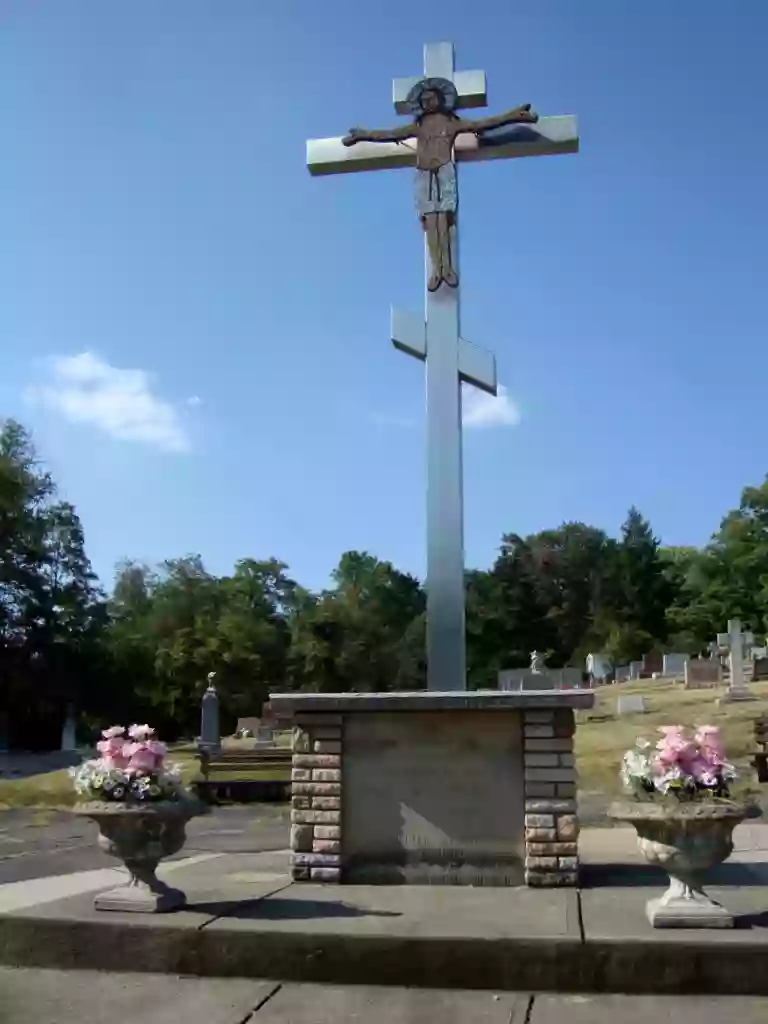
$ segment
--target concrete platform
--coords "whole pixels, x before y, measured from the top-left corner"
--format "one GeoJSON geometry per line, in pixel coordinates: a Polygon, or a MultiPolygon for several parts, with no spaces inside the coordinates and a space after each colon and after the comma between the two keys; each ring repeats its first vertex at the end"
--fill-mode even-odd
{"type": "Polygon", "coordinates": [[[584,889],[475,888],[294,885],[287,876],[287,853],[223,854],[191,857],[165,866],[160,873],[187,893],[189,907],[172,914],[151,916],[94,911],[94,894],[116,883],[99,872],[0,886],[0,964],[26,967],[161,972],[169,974],[317,983],[550,992],[694,993],[768,995],[768,882],[762,848],[742,850],[723,870],[746,872],[746,885],[712,884],[711,894],[739,916],[734,931],[654,931],[645,919],[645,900],[666,888],[662,874],[619,856],[631,857],[635,839],[616,830],[608,860],[593,859],[586,865],[584,889]],[[15,886],[37,886],[23,900],[15,886]]]}

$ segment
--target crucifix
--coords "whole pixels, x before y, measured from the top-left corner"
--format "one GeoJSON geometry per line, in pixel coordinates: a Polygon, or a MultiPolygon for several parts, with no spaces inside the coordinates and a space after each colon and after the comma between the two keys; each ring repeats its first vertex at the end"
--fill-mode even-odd
{"type": "Polygon", "coordinates": [[[458,245],[458,189],[456,162],[577,152],[578,146],[576,119],[572,116],[538,117],[526,103],[493,118],[461,119],[455,110],[486,106],[485,72],[455,72],[453,46],[449,43],[426,44],[422,77],[395,79],[392,97],[397,114],[411,114],[411,123],[388,129],[351,129],[345,137],[307,141],[307,166],[314,175],[416,166],[415,202],[425,241],[425,314],[424,318],[392,309],[391,336],[394,346],[426,363],[427,419],[427,643],[428,687],[432,690],[461,690],[466,689],[461,390],[462,381],[496,396],[497,390],[495,356],[461,338],[458,245]]]}

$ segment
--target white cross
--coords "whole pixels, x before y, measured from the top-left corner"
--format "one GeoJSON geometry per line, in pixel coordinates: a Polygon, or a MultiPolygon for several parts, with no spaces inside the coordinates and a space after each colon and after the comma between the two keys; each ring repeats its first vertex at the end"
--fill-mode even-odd
{"type": "MultiPolygon", "coordinates": [[[[460,289],[442,286],[432,293],[425,289],[425,317],[392,310],[391,337],[396,347],[426,363],[427,397],[427,632],[428,688],[440,690],[466,689],[461,412],[460,382],[465,382],[495,395],[497,391],[495,356],[460,337],[460,289]]],[[[517,124],[486,131],[482,135],[462,134],[457,137],[453,156],[456,162],[577,152],[578,148],[576,117],[541,117],[536,124],[517,124]]],[[[373,170],[416,165],[416,145],[362,142],[346,148],[339,137],[307,141],[307,166],[313,175],[373,170]]],[[[485,72],[455,72],[453,45],[439,42],[424,47],[424,76],[452,80],[458,93],[457,107],[483,107],[486,102],[485,72]]],[[[407,113],[406,94],[420,79],[407,77],[393,82],[393,101],[397,113],[407,113]]],[[[458,224],[453,224],[450,241],[454,269],[458,270],[458,224]]],[[[429,277],[430,257],[425,241],[425,279],[429,277]]]]}
{"type": "Polygon", "coordinates": [[[754,634],[750,632],[742,632],[740,619],[728,620],[728,632],[717,634],[717,642],[718,646],[729,650],[730,683],[728,692],[732,697],[749,694],[744,678],[744,651],[746,647],[754,643],[754,634]]]}

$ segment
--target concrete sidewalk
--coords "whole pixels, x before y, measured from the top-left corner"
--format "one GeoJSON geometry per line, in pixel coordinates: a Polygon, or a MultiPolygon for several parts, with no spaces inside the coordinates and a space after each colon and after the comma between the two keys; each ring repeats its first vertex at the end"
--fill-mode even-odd
{"type": "Polygon", "coordinates": [[[188,893],[189,908],[174,914],[151,916],[94,911],[93,894],[115,884],[119,871],[87,872],[0,886],[0,963],[16,966],[141,971],[285,981],[521,991],[667,993],[696,992],[768,995],[768,976],[763,968],[768,951],[768,828],[745,824],[737,830],[737,853],[713,875],[710,893],[741,917],[733,931],[654,931],[645,919],[644,901],[665,888],[666,876],[641,861],[633,828],[585,832],[583,884],[580,890],[295,885],[287,877],[288,852],[255,854],[201,854],[165,865],[160,873],[188,893]]]}
{"type": "Polygon", "coordinates": [[[670,997],[557,995],[501,992],[287,984],[234,979],[202,979],[157,975],[108,974],[91,972],[0,968],[0,1020],[5,1024],[29,1024],[30,1020],[52,1024],[103,1024],[117,1020],[139,1019],[146,1024],[265,1024],[414,1024],[613,1024],[646,1024],[650,1020],[667,1022],[688,1014],[699,1024],[719,1024],[730,1016],[743,1024],[763,1024],[768,1018],[768,998],[732,997],[670,997]]]}

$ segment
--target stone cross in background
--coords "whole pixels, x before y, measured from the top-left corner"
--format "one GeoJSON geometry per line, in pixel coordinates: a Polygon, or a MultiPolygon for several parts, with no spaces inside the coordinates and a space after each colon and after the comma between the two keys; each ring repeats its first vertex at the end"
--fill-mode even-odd
{"type": "Polygon", "coordinates": [[[749,699],[751,695],[746,685],[744,677],[744,651],[746,647],[754,643],[754,635],[749,632],[742,632],[740,619],[733,619],[728,621],[728,628],[726,633],[717,634],[717,643],[719,647],[728,649],[729,653],[730,680],[728,692],[722,699],[726,701],[744,699],[749,699]]]}
{"type": "Polygon", "coordinates": [[[201,702],[201,732],[198,744],[199,748],[214,752],[220,749],[221,743],[219,720],[219,708],[218,695],[214,683],[216,672],[210,672],[207,677],[208,685],[201,702]]]}
{"type": "MultiPolygon", "coordinates": [[[[443,107],[449,98],[451,109],[486,106],[485,73],[454,70],[454,50],[450,42],[425,45],[423,77],[394,80],[393,96],[396,112],[413,114],[416,99],[422,104],[416,131],[406,126],[385,130],[355,129],[346,137],[311,140],[307,143],[307,164],[311,174],[320,175],[417,165],[417,205],[425,232],[425,313],[423,317],[393,311],[391,338],[396,347],[426,363],[427,417],[427,638],[428,688],[432,690],[466,690],[465,645],[465,581],[464,576],[461,381],[496,395],[497,391],[495,356],[461,338],[458,260],[458,190],[455,163],[576,152],[579,144],[575,117],[542,117],[535,123],[509,123],[527,117],[526,106],[496,117],[464,122],[451,118],[443,107]]],[[[508,202],[506,193],[498,202],[508,202]]]]}

